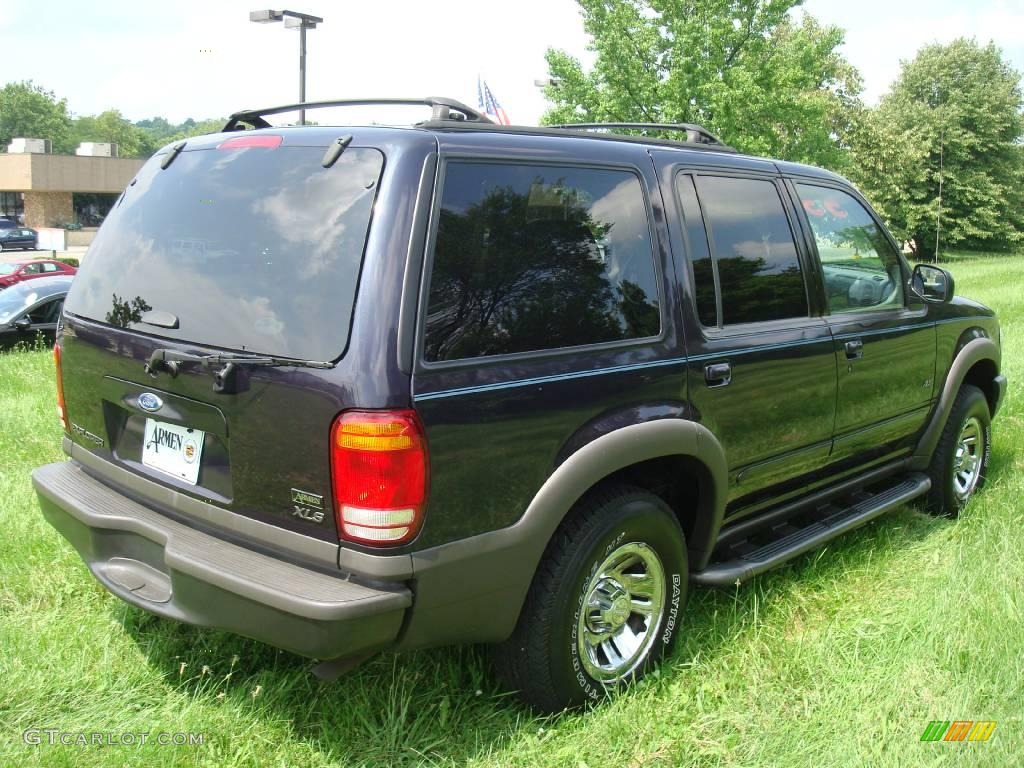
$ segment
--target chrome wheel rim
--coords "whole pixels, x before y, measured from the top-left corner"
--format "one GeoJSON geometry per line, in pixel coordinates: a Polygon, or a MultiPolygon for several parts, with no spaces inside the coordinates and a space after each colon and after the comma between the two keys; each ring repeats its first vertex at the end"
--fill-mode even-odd
{"type": "Polygon", "coordinates": [[[985,447],[985,432],[978,418],[972,416],[966,420],[962,427],[957,441],[953,459],[953,479],[954,491],[958,499],[962,502],[967,500],[975,489],[980,478],[985,447]]]}
{"type": "Polygon", "coordinates": [[[595,570],[584,591],[584,599],[577,626],[577,645],[582,665],[592,678],[605,684],[613,684],[630,677],[646,659],[660,629],[665,601],[665,577],[664,568],[656,552],[644,543],[634,542],[619,546],[607,556],[595,570]]]}

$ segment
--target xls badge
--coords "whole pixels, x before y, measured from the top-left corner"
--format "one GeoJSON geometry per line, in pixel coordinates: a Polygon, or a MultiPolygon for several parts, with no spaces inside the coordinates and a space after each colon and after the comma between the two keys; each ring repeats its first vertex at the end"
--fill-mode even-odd
{"type": "Polygon", "coordinates": [[[291,490],[291,499],[293,503],[291,512],[292,516],[311,522],[320,523],[324,520],[323,501],[323,496],[293,488],[291,490]]]}

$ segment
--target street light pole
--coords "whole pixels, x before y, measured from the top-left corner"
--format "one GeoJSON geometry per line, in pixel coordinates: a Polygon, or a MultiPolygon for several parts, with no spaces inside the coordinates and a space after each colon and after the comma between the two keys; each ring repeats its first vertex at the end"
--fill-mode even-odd
{"type": "MultiPolygon", "coordinates": [[[[306,65],[306,29],[315,29],[318,24],[323,22],[323,18],[288,10],[261,10],[250,12],[249,17],[251,22],[260,23],[269,23],[283,21],[285,27],[298,29],[299,33],[299,103],[305,103],[306,65]]],[[[305,125],[305,109],[299,109],[299,125],[305,125]]]]}
{"type": "MultiPolygon", "coordinates": [[[[300,46],[299,63],[299,99],[301,103],[305,103],[306,99],[305,93],[306,77],[306,25],[301,25],[299,29],[300,46]]],[[[300,108],[299,115],[299,125],[305,125],[305,110],[300,108]]]]}

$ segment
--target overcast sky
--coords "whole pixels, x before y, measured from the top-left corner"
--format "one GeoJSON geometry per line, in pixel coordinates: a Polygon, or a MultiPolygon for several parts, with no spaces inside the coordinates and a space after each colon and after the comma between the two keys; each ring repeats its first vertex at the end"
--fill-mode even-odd
{"type": "MultiPolygon", "coordinates": [[[[0,0],[0,83],[29,78],[66,98],[73,115],[85,115],[116,108],[133,121],[161,114],[173,122],[223,116],[235,110],[297,100],[298,34],[278,24],[259,25],[248,22],[248,11],[259,8],[258,0],[175,0],[171,2],[108,0],[97,4],[48,0],[0,0]]],[[[520,0],[498,3],[481,0],[393,0],[386,2],[295,0],[292,9],[325,17],[325,23],[309,34],[307,98],[311,100],[334,97],[447,95],[476,105],[476,77],[481,72],[513,122],[535,124],[545,103],[532,81],[547,75],[543,55],[549,45],[563,48],[587,61],[586,40],[576,5],[572,0],[520,0]]],[[[921,45],[965,35],[997,43],[1018,70],[1024,69],[1024,0],[807,0],[804,7],[822,21],[846,29],[845,55],[864,75],[866,100],[875,102],[898,74],[900,58],[910,58],[921,45]]]]}

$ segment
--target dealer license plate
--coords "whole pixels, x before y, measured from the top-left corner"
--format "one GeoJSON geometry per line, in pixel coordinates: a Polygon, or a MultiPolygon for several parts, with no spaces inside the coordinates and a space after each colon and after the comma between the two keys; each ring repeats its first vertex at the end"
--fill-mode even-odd
{"type": "Polygon", "coordinates": [[[146,419],[142,456],[142,461],[144,465],[165,473],[192,485],[197,483],[205,433],[194,429],[158,421],[151,419],[146,419]]]}

